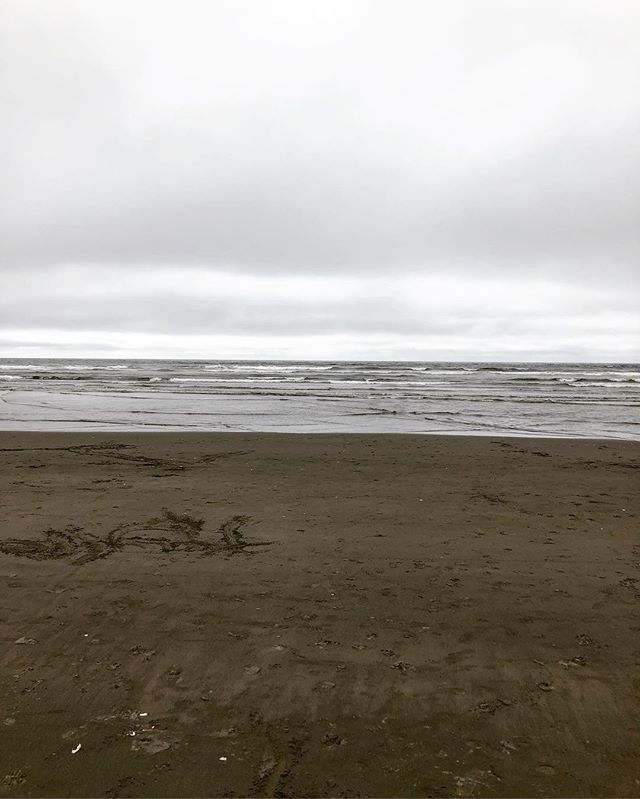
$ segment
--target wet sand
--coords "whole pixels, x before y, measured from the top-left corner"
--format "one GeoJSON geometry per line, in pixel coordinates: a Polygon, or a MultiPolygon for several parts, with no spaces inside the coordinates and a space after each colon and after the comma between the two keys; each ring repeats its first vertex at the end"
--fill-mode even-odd
{"type": "Polygon", "coordinates": [[[626,442],[368,435],[166,434],[1,434],[0,439],[0,796],[581,796],[640,796],[640,444],[626,442]]]}

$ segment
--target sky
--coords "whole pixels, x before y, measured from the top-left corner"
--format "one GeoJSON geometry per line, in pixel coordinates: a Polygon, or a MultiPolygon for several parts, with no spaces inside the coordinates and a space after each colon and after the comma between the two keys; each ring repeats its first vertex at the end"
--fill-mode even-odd
{"type": "Polygon", "coordinates": [[[632,0],[76,0],[1,0],[0,22],[0,357],[119,357],[638,361],[640,355],[640,2],[632,0]]]}

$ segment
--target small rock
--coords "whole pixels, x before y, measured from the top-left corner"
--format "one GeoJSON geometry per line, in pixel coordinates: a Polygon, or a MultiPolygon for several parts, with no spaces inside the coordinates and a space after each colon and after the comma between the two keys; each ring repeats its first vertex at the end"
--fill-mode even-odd
{"type": "Polygon", "coordinates": [[[547,692],[555,690],[555,688],[551,683],[543,681],[543,682],[538,683],[537,686],[540,690],[547,692]]]}
{"type": "Polygon", "coordinates": [[[32,638],[27,638],[23,636],[23,637],[18,638],[14,643],[18,645],[33,645],[38,643],[36,639],[32,638]]]}
{"type": "Polygon", "coordinates": [[[244,670],[246,674],[251,675],[256,675],[261,672],[261,668],[256,665],[252,665],[244,668],[244,670]]]}

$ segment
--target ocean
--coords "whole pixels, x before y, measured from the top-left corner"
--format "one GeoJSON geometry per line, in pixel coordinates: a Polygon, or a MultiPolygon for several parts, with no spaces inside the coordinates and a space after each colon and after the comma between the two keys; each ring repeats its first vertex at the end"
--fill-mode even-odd
{"type": "Polygon", "coordinates": [[[640,440],[640,364],[340,362],[1,359],[0,364],[0,430],[83,431],[219,431],[433,433],[578,437],[640,440]]]}

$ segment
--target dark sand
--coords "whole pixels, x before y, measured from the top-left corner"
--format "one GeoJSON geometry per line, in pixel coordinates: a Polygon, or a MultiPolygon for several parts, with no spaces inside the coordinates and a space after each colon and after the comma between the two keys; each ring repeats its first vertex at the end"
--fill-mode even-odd
{"type": "Polygon", "coordinates": [[[4,434],[0,434],[0,624],[0,796],[640,796],[640,444],[617,442],[398,436],[4,434]]]}

